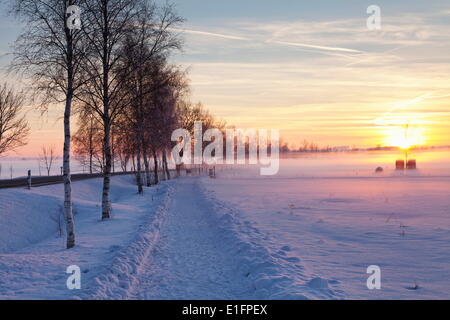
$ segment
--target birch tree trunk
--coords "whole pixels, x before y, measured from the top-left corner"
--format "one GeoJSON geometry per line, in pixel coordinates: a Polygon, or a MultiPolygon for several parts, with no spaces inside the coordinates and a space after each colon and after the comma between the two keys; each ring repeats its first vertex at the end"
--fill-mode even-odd
{"type": "Polygon", "coordinates": [[[144,163],[146,178],[146,186],[149,187],[151,186],[151,181],[150,170],[148,158],[147,152],[144,144],[142,144],[143,146],[143,155],[144,163]]]}
{"type": "Polygon", "coordinates": [[[73,248],[75,245],[75,237],[73,216],[71,194],[71,184],[70,161],[70,146],[71,140],[70,123],[71,107],[73,95],[72,90],[70,90],[67,95],[64,116],[64,138],[63,161],[63,171],[64,193],[64,214],[66,221],[66,225],[67,241],[66,245],[67,249],[73,248]]]}
{"type": "Polygon", "coordinates": [[[93,154],[94,156],[93,143],[93,119],[92,114],[90,119],[89,138],[89,171],[91,175],[93,172],[93,154]]]}
{"type": "MultiPolygon", "coordinates": [[[[69,249],[75,247],[75,236],[73,212],[71,194],[71,179],[70,160],[71,138],[71,131],[70,122],[72,102],[74,93],[74,51],[73,34],[66,24],[65,27],[67,62],[67,82],[66,101],[64,115],[64,135],[63,158],[63,172],[64,194],[64,214],[66,222],[66,233],[67,237],[66,242],[66,248],[69,249]]],[[[68,1],[68,5],[73,5],[72,1],[68,1]]]]}
{"type": "MultiPolygon", "coordinates": [[[[105,117],[104,122],[104,149],[105,161],[103,182],[102,205],[102,220],[110,218],[111,214],[110,190],[111,172],[111,159],[110,136],[110,121],[109,117],[105,117]]],[[[109,114],[108,110],[105,114],[109,114]]]]}
{"type": "Polygon", "coordinates": [[[135,156],[134,152],[131,157],[132,161],[132,170],[131,168],[132,172],[136,173],[134,172],[136,172],[135,156]]]}
{"type": "Polygon", "coordinates": [[[141,149],[139,144],[138,142],[136,146],[137,150],[137,160],[136,158],[137,166],[137,171],[136,175],[138,188],[138,193],[141,194],[143,193],[143,188],[141,170],[141,149]]]}
{"type": "Polygon", "coordinates": [[[111,128],[110,101],[110,78],[109,76],[111,71],[110,64],[110,44],[111,38],[110,29],[110,24],[108,20],[109,10],[108,1],[104,1],[102,4],[102,19],[103,25],[101,30],[102,32],[102,47],[103,53],[101,57],[102,59],[102,70],[103,74],[102,80],[103,89],[102,87],[103,99],[103,111],[104,133],[104,143],[103,143],[105,162],[103,182],[102,205],[102,220],[111,218],[110,188],[111,174],[111,138],[110,140],[111,128]]]}
{"type": "Polygon", "coordinates": [[[161,179],[162,181],[166,181],[167,180],[166,178],[166,174],[164,161],[164,157],[163,150],[162,154],[162,158],[160,160],[160,164],[162,172],[162,176],[161,179]]]}
{"type": "Polygon", "coordinates": [[[168,168],[167,158],[166,151],[167,150],[163,150],[163,164],[165,172],[165,173],[168,181],[169,180],[171,179],[170,172],[168,168]]]}
{"type": "Polygon", "coordinates": [[[152,148],[152,152],[154,161],[154,183],[155,185],[159,183],[158,170],[158,165],[157,154],[155,148],[152,148]]]}
{"type": "Polygon", "coordinates": [[[115,170],[115,151],[114,136],[114,132],[112,128],[111,130],[111,150],[112,166],[112,171],[114,174],[115,170]]]}

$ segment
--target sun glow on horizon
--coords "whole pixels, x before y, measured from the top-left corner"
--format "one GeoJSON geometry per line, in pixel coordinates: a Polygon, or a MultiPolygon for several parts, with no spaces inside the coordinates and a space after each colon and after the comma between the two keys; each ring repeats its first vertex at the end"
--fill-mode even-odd
{"type": "Polygon", "coordinates": [[[398,147],[405,150],[409,149],[416,146],[424,145],[426,142],[426,136],[424,128],[405,126],[393,126],[391,127],[387,127],[385,135],[386,135],[385,145],[388,146],[398,147]]]}

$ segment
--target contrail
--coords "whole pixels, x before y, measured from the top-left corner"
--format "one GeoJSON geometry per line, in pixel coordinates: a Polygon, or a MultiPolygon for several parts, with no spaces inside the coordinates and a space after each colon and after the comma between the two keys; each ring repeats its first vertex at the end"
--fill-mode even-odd
{"type": "Polygon", "coordinates": [[[233,40],[242,40],[247,41],[252,39],[238,36],[215,33],[203,31],[186,29],[173,29],[172,27],[172,30],[180,32],[189,34],[202,35],[207,36],[216,37],[233,40]]]}
{"type": "Polygon", "coordinates": [[[374,119],[374,123],[377,125],[386,125],[387,121],[384,118],[392,113],[397,110],[411,105],[417,103],[424,101],[422,100],[432,99],[436,99],[448,97],[450,96],[450,94],[439,94],[440,91],[431,91],[433,92],[428,92],[417,97],[409,100],[402,101],[398,103],[397,103],[393,106],[387,111],[380,116],[374,119]]]}
{"type": "Polygon", "coordinates": [[[351,53],[364,53],[361,51],[347,48],[335,47],[322,46],[309,44],[292,42],[278,41],[269,41],[271,42],[284,45],[294,46],[308,48],[323,50],[328,51],[333,51],[351,53]]]}
{"type": "MultiPolygon", "coordinates": [[[[349,53],[358,54],[364,53],[365,52],[353,49],[338,47],[334,47],[324,46],[309,44],[292,42],[278,41],[273,41],[269,40],[263,42],[268,43],[276,43],[274,44],[293,46],[324,51],[337,52],[349,53]]],[[[172,28],[171,30],[183,33],[207,36],[233,40],[248,41],[254,41],[259,42],[259,40],[252,39],[250,38],[232,35],[226,34],[216,33],[197,30],[187,29],[178,29],[172,28]]]]}

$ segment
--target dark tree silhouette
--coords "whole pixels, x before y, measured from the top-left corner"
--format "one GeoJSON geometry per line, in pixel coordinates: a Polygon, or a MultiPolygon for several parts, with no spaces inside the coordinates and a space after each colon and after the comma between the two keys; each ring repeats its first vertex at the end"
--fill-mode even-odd
{"type": "Polygon", "coordinates": [[[24,96],[22,92],[15,93],[15,92],[5,84],[0,87],[0,156],[8,151],[12,151],[19,147],[26,145],[26,139],[29,134],[29,128],[25,118],[21,113],[24,100],[24,96]]]}

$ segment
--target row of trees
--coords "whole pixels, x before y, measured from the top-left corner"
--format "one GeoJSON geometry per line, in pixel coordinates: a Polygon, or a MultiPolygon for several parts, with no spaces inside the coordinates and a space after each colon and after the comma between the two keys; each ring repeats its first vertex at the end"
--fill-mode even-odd
{"type": "MultiPolygon", "coordinates": [[[[153,169],[158,171],[157,158],[161,154],[167,174],[167,151],[171,145],[171,133],[185,113],[197,112],[198,108],[185,101],[188,92],[185,72],[168,61],[172,51],[181,49],[182,41],[174,30],[183,22],[170,4],[159,6],[148,0],[11,0],[11,12],[24,24],[24,30],[15,43],[12,70],[23,72],[32,79],[36,101],[45,109],[56,103],[64,103],[64,138],[63,161],[64,193],[64,213],[67,230],[67,249],[75,246],[75,233],[72,209],[70,164],[71,142],[75,145],[75,154],[89,163],[89,169],[103,171],[102,220],[111,217],[110,182],[114,158],[120,159],[121,166],[125,171],[129,160],[135,161],[139,193],[143,193],[142,170],[146,175],[146,182],[150,183],[150,158],[154,161],[153,169]],[[68,8],[74,5],[81,9],[81,28],[75,30],[68,23],[68,8]],[[71,117],[75,110],[78,114],[78,130],[72,139],[71,132],[71,117]]],[[[154,183],[158,183],[156,171],[154,171],[154,183]]],[[[206,118],[211,117],[200,108],[206,118]]]]}
{"type": "MultiPolygon", "coordinates": [[[[113,172],[120,171],[126,172],[130,170],[136,173],[137,178],[138,192],[143,192],[142,185],[150,186],[152,183],[157,184],[159,179],[158,170],[164,170],[163,179],[170,179],[169,165],[168,163],[170,151],[174,147],[174,143],[170,139],[172,131],[177,128],[187,128],[193,136],[195,121],[202,121],[204,131],[210,128],[218,128],[224,132],[226,125],[224,121],[217,120],[203,107],[201,103],[193,104],[188,100],[188,96],[179,92],[177,98],[160,92],[156,97],[156,101],[149,98],[143,106],[149,108],[148,112],[144,112],[139,119],[133,118],[133,113],[117,120],[111,130],[111,152],[113,172]],[[172,99],[164,104],[159,102],[163,97],[172,99]],[[144,123],[141,127],[137,126],[140,122],[144,123]]],[[[91,115],[80,113],[78,129],[72,139],[74,146],[74,155],[78,162],[91,173],[102,172],[105,165],[105,158],[102,147],[103,133],[100,123],[91,115]]],[[[173,86],[176,90],[186,88],[183,86],[173,86]]]]}

